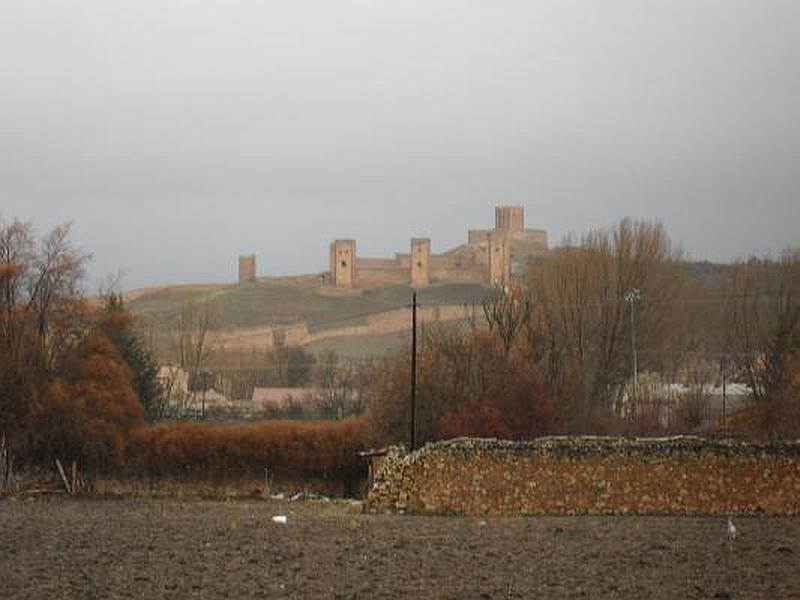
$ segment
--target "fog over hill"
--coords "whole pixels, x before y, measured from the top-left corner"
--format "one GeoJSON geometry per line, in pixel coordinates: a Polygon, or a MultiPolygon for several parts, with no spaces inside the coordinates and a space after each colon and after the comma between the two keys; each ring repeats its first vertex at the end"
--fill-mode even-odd
{"type": "Polygon", "coordinates": [[[96,257],[90,271],[94,280],[121,269],[126,288],[177,282],[235,281],[237,255],[256,251],[263,275],[313,273],[326,269],[328,244],[333,238],[357,238],[362,256],[383,256],[407,249],[410,236],[432,237],[435,253],[460,244],[468,228],[488,226],[494,204],[525,204],[530,227],[546,228],[555,243],[566,233],[610,224],[625,216],[662,219],[673,237],[697,259],[722,260],[777,251],[797,239],[800,216],[800,118],[796,109],[800,80],[800,8],[795,0],[620,1],[613,3],[514,0],[498,3],[456,1],[379,3],[358,0],[263,3],[250,0],[110,3],[99,0],[5,3],[0,29],[0,214],[33,219],[41,230],[62,219],[75,220],[75,239],[96,257]]]}

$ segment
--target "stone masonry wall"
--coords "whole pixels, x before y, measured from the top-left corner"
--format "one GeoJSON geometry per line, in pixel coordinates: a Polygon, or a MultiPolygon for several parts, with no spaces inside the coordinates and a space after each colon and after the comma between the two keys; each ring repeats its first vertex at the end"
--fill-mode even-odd
{"type": "Polygon", "coordinates": [[[375,477],[366,503],[369,511],[404,511],[433,514],[528,514],[644,514],[699,515],[751,514],[800,515],[800,441],[766,445],[727,441],[712,441],[691,437],[631,439],[587,437],[578,438],[556,437],[521,443],[482,439],[462,439],[431,444],[411,454],[393,446],[375,467],[375,477]]]}
{"type": "Polygon", "coordinates": [[[257,276],[256,267],[256,258],[254,254],[249,255],[240,255],[238,261],[239,266],[238,275],[238,280],[240,284],[242,283],[255,281],[257,276]]]}

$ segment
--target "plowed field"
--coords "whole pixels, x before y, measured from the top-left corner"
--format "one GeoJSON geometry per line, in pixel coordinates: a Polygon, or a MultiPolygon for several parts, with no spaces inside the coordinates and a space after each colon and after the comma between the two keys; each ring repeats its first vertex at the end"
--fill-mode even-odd
{"type": "Polygon", "coordinates": [[[724,518],[613,517],[465,518],[364,515],[345,503],[297,502],[190,502],[56,501],[0,502],[0,598],[14,598],[576,598],[800,598],[800,518],[735,518],[738,538],[729,541],[724,518]],[[287,524],[273,523],[272,515],[287,515],[287,524]]]}

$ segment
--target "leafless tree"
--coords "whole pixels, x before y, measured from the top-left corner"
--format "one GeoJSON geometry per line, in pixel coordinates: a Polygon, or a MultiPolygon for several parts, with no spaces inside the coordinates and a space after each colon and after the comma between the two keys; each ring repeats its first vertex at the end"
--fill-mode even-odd
{"type": "Polygon", "coordinates": [[[514,344],[531,320],[533,313],[533,300],[520,286],[506,286],[496,290],[482,302],[483,313],[489,327],[489,331],[500,339],[504,351],[507,355],[514,344]]]}
{"type": "Polygon", "coordinates": [[[190,393],[198,377],[204,377],[203,385],[205,389],[205,369],[215,350],[213,346],[209,341],[210,331],[215,325],[217,320],[217,311],[215,305],[210,302],[197,303],[193,302],[187,302],[182,305],[175,321],[169,331],[168,354],[171,363],[178,366],[189,377],[186,386],[190,393]]]}
{"type": "Polygon", "coordinates": [[[647,351],[662,349],[671,334],[675,299],[682,283],[678,268],[681,253],[673,247],[661,223],[639,222],[625,219],[610,230],[594,230],[577,241],[568,240],[566,245],[533,264],[529,272],[528,285],[540,310],[541,343],[546,351],[543,360],[550,381],[558,380],[560,373],[578,373],[586,379],[586,388],[592,400],[610,407],[631,374],[631,310],[636,323],[637,344],[647,362],[657,362],[658,353],[647,351]],[[626,293],[638,289],[639,302],[626,302],[626,293]]]}
{"type": "Polygon", "coordinates": [[[75,248],[70,239],[70,224],[59,224],[41,239],[37,239],[30,223],[15,220],[10,222],[0,222],[0,337],[11,358],[18,357],[27,350],[27,334],[33,334],[45,366],[54,367],[68,345],[86,331],[86,308],[83,304],[81,284],[85,276],[85,265],[91,256],[75,248]]]}
{"type": "Polygon", "coordinates": [[[735,370],[744,377],[752,391],[756,418],[769,436],[789,435],[798,430],[800,415],[800,402],[797,397],[798,386],[798,363],[800,359],[800,249],[785,249],[778,261],[753,259],[738,265],[732,276],[726,293],[729,319],[729,332],[727,350],[735,370]]]}
{"type": "Polygon", "coordinates": [[[710,415],[712,393],[711,392],[716,376],[714,365],[705,361],[694,360],[685,370],[685,391],[675,398],[671,426],[678,432],[682,433],[691,432],[702,425],[708,422],[710,415]]]}
{"type": "MultiPolygon", "coordinates": [[[[88,256],[75,248],[69,239],[69,225],[59,225],[43,237],[38,237],[29,222],[0,220],[0,431],[21,432],[21,425],[27,422],[33,408],[40,402],[49,379],[64,368],[70,353],[87,334],[91,325],[90,310],[82,295],[81,284],[88,256]]],[[[10,434],[17,444],[16,434],[10,434]]]]}
{"type": "Polygon", "coordinates": [[[360,401],[358,393],[358,370],[356,366],[343,360],[332,350],[327,350],[320,354],[315,365],[312,376],[314,384],[314,402],[322,408],[335,411],[341,416],[358,410],[360,401]]]}

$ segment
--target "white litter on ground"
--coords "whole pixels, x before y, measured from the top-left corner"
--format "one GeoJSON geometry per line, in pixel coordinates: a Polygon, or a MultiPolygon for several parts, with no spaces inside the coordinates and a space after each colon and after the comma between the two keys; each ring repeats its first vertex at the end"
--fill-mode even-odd
{"type": "Polygon", "coordinates": [[[287,516],[285,515],[276,515],[272,517],[272,521],[276,523],[285,524],[287,523],[287,516]]]}

